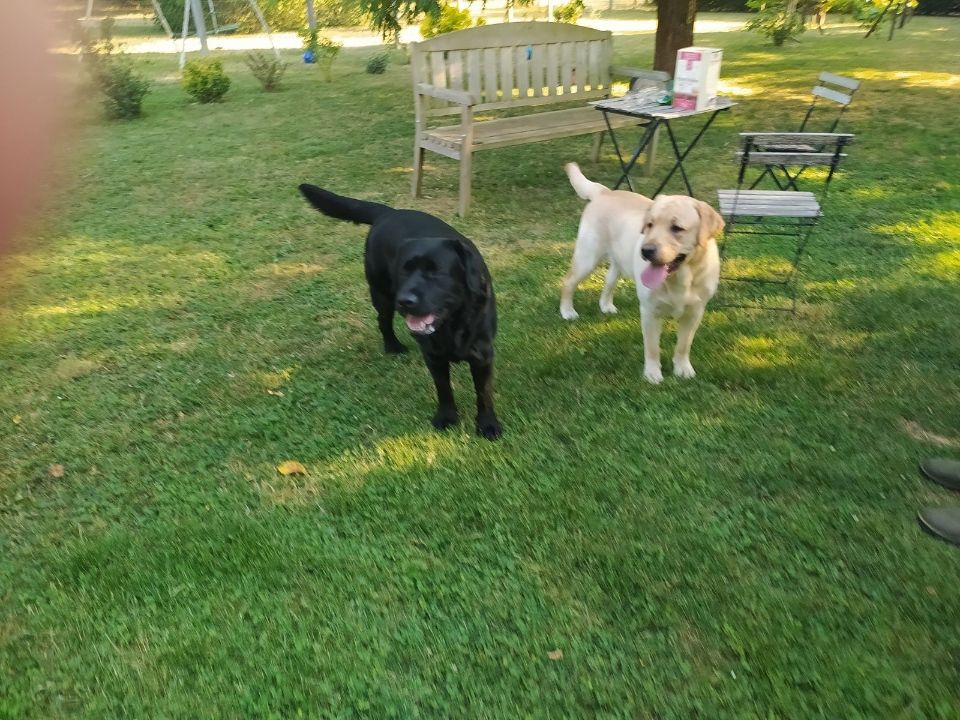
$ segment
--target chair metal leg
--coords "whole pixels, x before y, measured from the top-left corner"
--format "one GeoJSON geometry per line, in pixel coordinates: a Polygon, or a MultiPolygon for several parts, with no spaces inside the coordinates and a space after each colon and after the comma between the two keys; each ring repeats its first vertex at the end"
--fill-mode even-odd
{"type": "MultiPolygon", "coordinates": [[[[800,267],[805,249],[817,223],[813,222],[800,222],[795,227],[796,233],[792,231],[786,235],[796,238],[796,242],[790,262],[790,268],[784,276],[776,278],[739,277],[720,276],[729,282],[745,282],[761,285],[784,285],[789,299],[789,308],[767,306],[759,303],[747,304],[720,302],[714,305],[718,307],[737,308],[788,312],[792,315],[796,315],[798,299],[798,284],[800,267]]],[[[718,242],[718,248],[722,264],[726,257],[727,246],[737,232],[736,225],[738,220],[736,216],[725,218],[727,224],[722,241],[718,242]]],[[[739,234],[753,234],[773,237],[784,234],[784,232],[774,231],[769,233],[748,231],[739,234]]]]}

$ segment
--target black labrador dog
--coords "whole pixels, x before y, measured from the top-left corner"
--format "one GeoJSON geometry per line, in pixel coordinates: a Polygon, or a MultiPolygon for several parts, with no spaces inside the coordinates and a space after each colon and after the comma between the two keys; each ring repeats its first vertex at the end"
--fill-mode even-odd
{"type": "Polygon", "coordinates": [[[497,327],[495,299],[490,275],[480,253],[471,241],[436,217],[419,211],[395,209],[382,204],[341,196],[310,184],[301,184],[299,190],[315,208],[327,216],[370,226],[365,245],[365,273],[386,353],[403,353],[408,349],[398,340],[393,327],[394,311],[400,313],[421,349],[436,388],[439,406],[432,422],[434,427],[442,430],[459,422],[450,381],[450,362],[469,362],[477,398],[476,432],[491,441],[501,436],[502,428],[494,412],[492,392],[493,342],[497,327]]]}

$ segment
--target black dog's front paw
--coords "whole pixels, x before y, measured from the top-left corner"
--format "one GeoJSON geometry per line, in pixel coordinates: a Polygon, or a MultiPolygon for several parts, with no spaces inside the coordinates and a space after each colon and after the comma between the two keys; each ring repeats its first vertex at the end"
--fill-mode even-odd
{"type": "Polygon", "coordinates": [[[385,352],[389,354],[403,354],[408,352],[408,348],[398,341],[394,340],[395,341],[385,341],[384,346],[385,352]]]}
{"type": "Polygon", "coordinates": [[[503,428],[495,416],[481,417],[478,416],[476,423],[476,431],[478,435],[492,441],[498,439],[503,434],[503,428]]]}
{"type": "Polygon", "coordinates": [[[433,427],[439,430],[444,430],[458,424],[459,420],[456,408],[439,408],[432,420],[433,427]]]}

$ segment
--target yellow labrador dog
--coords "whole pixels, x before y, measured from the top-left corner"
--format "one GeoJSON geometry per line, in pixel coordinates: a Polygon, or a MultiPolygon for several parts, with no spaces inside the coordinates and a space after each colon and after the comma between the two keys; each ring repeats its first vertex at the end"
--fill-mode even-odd
{"type": "Polygon", "coordinates": [[[693,337],[701,321],[707,302],[715,294],[719,280],[720,262],[715,237],[725,226],[722,217],[707,203],[685,196],[660,195],[654,200],[632,192],[614,191],[585,177],[575,162],[564,166],[576,194],[589,202],[582,214],[570,270],[563,282],[560,307],[561,316],[569,321],[579,317],[573,306],[573,294],[580,282],[592,272],[604,257],[610,262],[600,300],[600,310],[605,313],[617,313],[612,298],[619,276],[635,279],[640,307],[645,359],[644,376],[650,383],[659,384],[663,378],[660,362],[660,338],[663,318],[670,316],[678,318],[678,335],[673,361],[673,372],[678,377],[691,378],[696,375],[689,358],[693,337]]]}

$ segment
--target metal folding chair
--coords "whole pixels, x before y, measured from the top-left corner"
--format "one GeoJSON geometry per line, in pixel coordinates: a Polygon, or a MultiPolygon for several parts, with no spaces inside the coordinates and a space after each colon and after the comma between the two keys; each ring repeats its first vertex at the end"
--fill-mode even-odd
{"type": "Polygon", "coordinates": [[[736,189],[718,190],[719,209],[727,224],[720,250],[724,265],[723,280],[780,285],[785,286],[790,298],[790,307],[769,307],[762,305],[727,304],[725,306],[796,311],[796,278],[802,255],[812,231],[822,214],[822,203],[841,159],[846,157],[844,150],[853,140],[853,134],[823,133],[741,133],[740,165],[736,189]],[[772,276],[728,275],[729,247],[734,244],[745,246],[736,236],[750,236],[754,241],[754,249],[769,255],[784,251],[774,243],[756,241],[756,235],[771,238],[786,238],[792,241],[786,249],[789,259],[788,269],[772,276]],[[786,189],[763,191],[751,189],[756,185],[746,185],[748,170],[752,166],[760,166],[765,174],[769,167],[791,166],[805,169],[818,166],[829,168],[819,193],[786,189]],[[790,151],[779,149],[799,146],[815,148],[811,151],[790,151]]]}
{"type": "MultiPolygon", "coordinates": [[[[821,72],[818,78],[818,83],[812,90],[812,100],[798,129],[799,133],[810,132],[812,126],[817,126],[827,133],[835,133],[837,128],[861,83],[855,79],[826,72],[821,72]]],[[[769,176],[780,190],[798,190],[797,181],[803,172],[803,166],[792,175],[786,164],[767,166],[753,182],[751,189],[755,188],[765,177],[769,176]]],[[[760,148],[765,151],[786,153],[821,152],[823,148],[805,143],[786,145],[779,142],[760,148]]]]}

